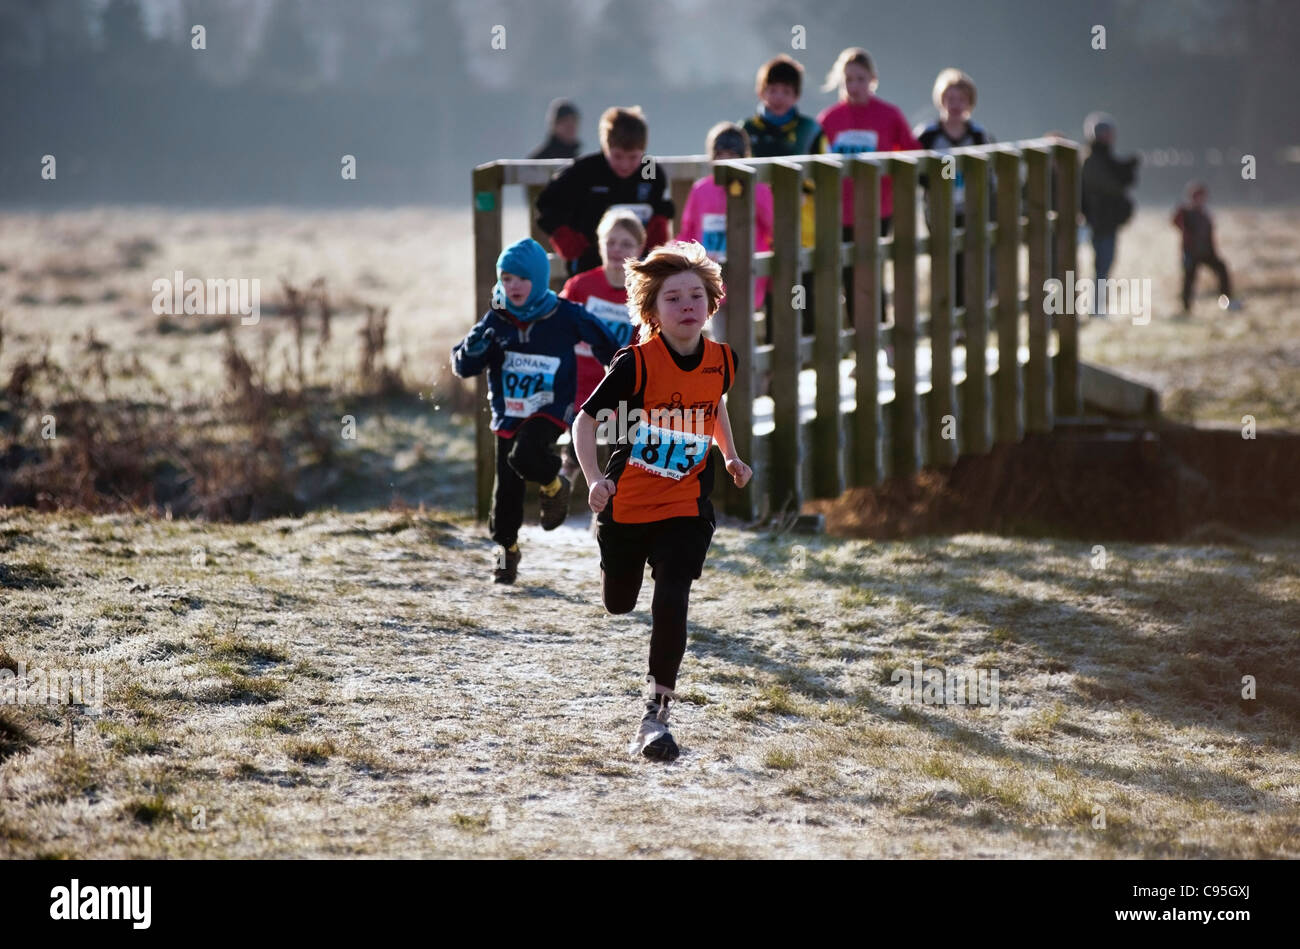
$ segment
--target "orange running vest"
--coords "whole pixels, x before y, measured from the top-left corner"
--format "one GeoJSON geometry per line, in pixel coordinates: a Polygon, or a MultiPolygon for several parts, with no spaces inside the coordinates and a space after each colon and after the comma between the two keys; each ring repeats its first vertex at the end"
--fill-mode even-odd
{"type": "Polygon", "coordinates": [[[707,498],[712,486],[712,471],[708,466],[713,433],[722,397],[731,384],[733,360],[730,347],[702,336],[705,348],[699,365],[691,372],[679,369],[660,334],[645,343],[634,346],[636,378],[634,393],[643,393],[639,401],[645,418],[634,430],[629,422],[628,442],[631,449],[616,480],[618,489],[611,500],[611,519],[617,523],[643,523],[681,516],[703,516],[712,511],[707,498]]]}

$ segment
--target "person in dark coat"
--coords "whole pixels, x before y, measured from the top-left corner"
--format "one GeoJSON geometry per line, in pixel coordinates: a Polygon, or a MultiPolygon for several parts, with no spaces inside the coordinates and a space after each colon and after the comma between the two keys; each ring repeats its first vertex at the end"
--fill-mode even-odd
{"type": "Polygon", "coordinates": [[[575,105],[567,99],[557,98],[550,103],[547,116],[548,140],[528,155],[528,159],[556,159],[563,158],[572,159],[578,156],[581,144],[578,138],[580,114],[575,105]]]}
{"type": "MultiPolygon", "coordinates": [[[[1085,122],[1085,135],[1089,145],[1089,152],[1083,164],[1081,193],[1082,211],[1090,230],[1095,256],[1095,275],[1098,282],[1107,278],[1115,256],[1117,232],[1132,216],[1134,204],[1125,192],[1136,182],[1137,156],[1121,159],[1113,154],[1116,132],[1114,120],[1104,113],[1092,113],[1085,122]]],[[[1098,291],[1098,301],[1104,300],[1106,295],[1098,291]]],[[[1097,315],[1105,315],[1100,303],[1097,315]]]]}

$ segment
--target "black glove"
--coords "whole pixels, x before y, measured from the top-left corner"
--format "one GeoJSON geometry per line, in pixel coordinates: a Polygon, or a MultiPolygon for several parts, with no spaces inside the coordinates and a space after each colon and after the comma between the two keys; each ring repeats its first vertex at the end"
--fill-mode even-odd
{"type": "Polygon", "coordinates": [[[497,342],[495,331],[492,327],[480,324],[471,332],[464,342],[462,348],[463,353],[469,356],[477,358],[485,355],[490,347],[497,342]]]}

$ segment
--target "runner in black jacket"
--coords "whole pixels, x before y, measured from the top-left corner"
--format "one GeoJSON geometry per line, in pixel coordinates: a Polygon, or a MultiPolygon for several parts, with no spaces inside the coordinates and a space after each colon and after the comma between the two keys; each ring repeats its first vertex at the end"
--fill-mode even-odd
{"type": "Polygon", "coordinates": [[[600,121],[601,152],[585,155],[558,174],[537,198],[538,227],[550,237],[554,249],[567,261],[570,275],[602,265],[597,245],[596,229],[602,215],[613,206],[625,206],[639,217],[647,232],[646,252],[669,239],[669,221],[674,215],[674,204],[665,194],[666,179],[643,161],[649,132],[639,109],[607,109],[600,121]]]}

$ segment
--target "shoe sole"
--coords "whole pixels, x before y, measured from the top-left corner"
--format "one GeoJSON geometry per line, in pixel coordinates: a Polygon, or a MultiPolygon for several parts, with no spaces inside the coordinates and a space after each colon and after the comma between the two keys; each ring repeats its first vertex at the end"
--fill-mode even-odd
{"type": "Polygon", "coordinates": [[[678,758],[680,754],[680,750],[670,735],[663,735],[645,747],[642,751],[642,755],[648,759],[662,761],[672,761],[678,758]]]}
{"type": "Polygon", "coordinates": [[[548,524],[544,516],[541,521],[542,528],[546,531],[554,530],[563,524],[569,515],[569,508],[572,496],[572,485],[570,481],[568,486],[568,490],[561,489],[561,494],[564,495],[563,516],[557,521],[548,524]]]}

